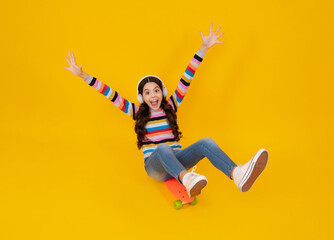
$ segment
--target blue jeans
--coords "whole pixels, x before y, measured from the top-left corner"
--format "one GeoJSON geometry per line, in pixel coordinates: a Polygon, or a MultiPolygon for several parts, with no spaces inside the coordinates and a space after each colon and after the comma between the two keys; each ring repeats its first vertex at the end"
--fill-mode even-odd
{"type": "Polygon", "coordinates": [[[231,180],[231,172],[233,168],[237,166],[219,147],[212,138],[203,138],[195,143],[183,149],[173,149],[165,144],[160,144],[155,150],[149,157],[145,159],[145,169],[148,175],[152,178],[159,181],[164,181],[173,178],[177,179],[181,183],[178,177],[181,172],[189,169],[196,165],[199,161],[205,157],[207,157],[213,165],[227,175],[231,180]]]}

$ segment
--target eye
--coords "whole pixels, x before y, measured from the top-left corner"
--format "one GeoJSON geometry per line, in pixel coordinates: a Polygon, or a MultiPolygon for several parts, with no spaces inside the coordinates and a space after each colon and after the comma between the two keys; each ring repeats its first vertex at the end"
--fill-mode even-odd
{"type": "Polygon", "coordinates": [[[155,92],[158,93],[159,91],[159,89],[156,89],[155,92]]]}
{"type": "Polygon", "coordinates": [[[147,95],[150,93],[148,92],[143,93],[147,95]]]}

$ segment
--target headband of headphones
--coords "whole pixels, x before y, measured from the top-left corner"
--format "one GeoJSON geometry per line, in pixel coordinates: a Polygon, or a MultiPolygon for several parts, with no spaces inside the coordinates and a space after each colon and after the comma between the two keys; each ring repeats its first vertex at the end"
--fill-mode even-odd
{"type": "Polygon", "coordinates": [[[158,77],[154,75],[147,75],[145,76],[139,80],[139,81],[137,85],[137,94],[139,94],[139,89],[138,89],[140,84],[142,80],[148,77],[154,77],[160,80],[164,88],[165,86],[162,80],[158,77]]]}

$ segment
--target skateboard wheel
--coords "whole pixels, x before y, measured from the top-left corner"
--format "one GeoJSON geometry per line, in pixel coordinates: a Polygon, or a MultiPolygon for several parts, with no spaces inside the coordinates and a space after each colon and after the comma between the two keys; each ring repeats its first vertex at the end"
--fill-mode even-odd
{"type": "Polygon", "coordinates": [[[196,196],[195,196],[193,201],[189,204],[194,205],[197,203],[197,199],[196,196]]]}
{"type": "Polygon", "coordinates": [[[174,204],[175,209],[181,209],[183,205],[181,200],[176,200],[175,199],[174,204]]]}

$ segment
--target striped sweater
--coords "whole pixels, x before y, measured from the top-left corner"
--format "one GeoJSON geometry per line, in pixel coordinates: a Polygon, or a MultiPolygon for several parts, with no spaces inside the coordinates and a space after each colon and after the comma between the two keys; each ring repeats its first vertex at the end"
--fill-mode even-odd
{"type": "MultiPolygon", "coordinates": [[[[142,150],[144,154],[144,159],[147,159],[152,153],[158,145],[163,143],[168,145],[172,148],[182,148],[181,143],[176,142],[170,126],[168,123],[166,115],[163,109],[161,107],[157,110],[150,109],[150,118],[145,127],[147,131],[147,133],[143,142],[143,146],[142,150]]],[[[199,50],[198,50],[191,60],[178,83],[177,88],[167,100],[167,101],[177,113],[177,111],[179,106],[185,96],[196,71],[203,59],[205,54],[199,50]]],[[[102,94],[114,104],[115,106],[135,120],[135,115],[140,107],[136,104],[131,102],[123,97],[117,92],[104,83],[93,76],[89,75],[85,82],[102,94]]]]}

